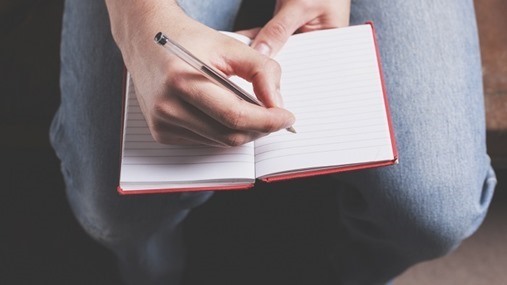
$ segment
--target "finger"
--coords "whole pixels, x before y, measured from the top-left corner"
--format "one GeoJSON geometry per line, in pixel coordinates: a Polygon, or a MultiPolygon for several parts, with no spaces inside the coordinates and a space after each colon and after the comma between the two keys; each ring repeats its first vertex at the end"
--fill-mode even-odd
{"type": "Polygon", "coordinates": [[[152,129],[157,135],[156,140],[165,143],[172,142],[181,138],[201,144],[223,146],[237,146],[254,140],[267,134],[253,131],[249,131],[237,130],[229,128],[212,118],[194,106],[177,98],[170,100],[166,100],[159,102],[155,109],[158,120],[153,120],[152,129]]]}
{"type": "Polygon", "coordinates": [[[180,127],[167,124],[162,127],[159,127],[157,130],[156,136],[153,136],[155,140],[159,143],[163,144],[176,145],[204,145],[216,147],[228,147],[225,143],[218,142],[214,140],[211,140],[195,133],[187,129],[180,127]]]}
{"type": "Polygon", "coordinates": [[[221,61],[216,62],[217,67],[228,76],[232,75],[236,75],[246,80],[252,84],[255,95],[266,107],[283,107],[283,101],[280,90],[281,66],[274,60],[256,52],[249,47],[240,44],[232,46],[226,54],[221,56],[221,61]]]}
{"type": "Polygon", "coordinates": [[[227,147],[226,145],[217,143],[213,141],[210,141],[204,140],[200,138],[193,139],[189,139],[185,137],[180,137],[176,136],[173,134],[160,134],[159,138],[161,139],[156,142],[163,144],[169,145],[192,146],[201,146],[203,145],[213,147],[220,147],[222,148],[227,147]]]}
{"type": "Polygon", "coordinates": [[[254,52],[249,48],[247,54],[240,50],[234,50],[229,53],[226,60],[232,74],[238,75],[252,84],[255,95],[266,107],[278,107],[283,108],[283,100],[280,91],[281,69],[280,65],[272,59],[254,52]]]}
{"type": "Polygon", "coordinates": [[[303,25],[316,17],[312,13],[308,13],[300,4],[287,4],[282,6],[271,20],[261,29],[252,43],[252,47],[261,53],[267,56],[273,56],[280,50],[290,36],[303,25]]]}
{"type": "MultiPolygon", "coordinates": [[[[230,92],[210,82],[202,76],[197,74],[197,79],[192,79],[196,84],[186,84],[181,80],[174,80],[172,85],[181,90],[185,90],[181,98],[189,104],[194,106],[208,116],[214,119],[221,125],[233,130],[241,130],[250,132],[269,133],[288,127],[293,124],[294,118],[292,114],[286,110],[279,108],[266,108],[252,104],[240,99],[230,92]]],[[[234,142],[238,140],[237,136],[233,135],[228,141],[234,142]]]]}

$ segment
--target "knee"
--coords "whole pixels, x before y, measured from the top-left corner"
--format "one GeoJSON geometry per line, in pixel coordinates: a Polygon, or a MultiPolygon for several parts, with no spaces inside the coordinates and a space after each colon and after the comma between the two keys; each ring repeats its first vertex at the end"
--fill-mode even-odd
{"type": "Polygon", "coordinates": [[[496,181],[494,175],[481,179],[481,183],[471,183],[470,179],[463,179],[459,177],[448,179],[446,183],[441,183],[437,186],[413,189],[412,191],[417,191],[426,195],[414,197],[412,202],[399,207],[403,210],[397,214],[402,217],[405,229],[400,229],[407,234],[399,240],[405,248],[406,253],[420,260],[426,260],[444,256],[459,246],[461,242],[470,236],[478,229],[485,217],[496,181]]]}
{"type": "Polygon", "coordinates": [[[121,196],[114,192],[114,188],[107,189],[99,188],[105,191],[79,191],[67,188],[67,196],[72,210],[76,219],[88,235],[101,244],[109,248],[135,244],[148,239],[154,232],[161,230],[161,226],[169,231],[178,227],[190,212],[192,208],[196,207],[209,199],[213,192],[179,193],[166,195],[162,197],[157,195],[137,197],[138,196],[129,197],[121,196]]]}
{"type": "Polygon", "coordinates": [[[404,239],[399,243],[406,256],[420,260],[428,260],[444,256],[459,246],[475,229],[475,216],[469,211],[462,208],[460,214],[446,212],[444,213],[439,213],[429,210],[424,217],[419,217],[411,220],[409,225],[405,229],[406,234],[400,238],[404,239]]]}

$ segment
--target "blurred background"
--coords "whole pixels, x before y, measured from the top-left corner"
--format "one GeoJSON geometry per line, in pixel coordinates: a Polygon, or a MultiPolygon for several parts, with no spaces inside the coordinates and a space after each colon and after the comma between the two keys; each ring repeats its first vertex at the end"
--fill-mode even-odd
{"type": "MultiPolygon", "coordinates": [[[[3,186],[0,195],[0,284],[120,284],[113,256],[84,233],[75,220],[67,204],[58,162],[48,143],[48,126],[59,101],[58,75],[59,71],[59,43],[63,0],[1,0],[0,6],[0,182],[3,186]]],[[[187,279],[189,284],[214,284],[226,277],[224,284],[243,284],[254,281],[270,284],[284,284],[293,277],[292,284],[307,284],[305,280],[314,280],[315,284],[332,284],[321,270],[324,265],[314,261],[314,267],[299,268],[298,258],[318,260],[323,248],[305,241],[329,239],[339,235],[325,226],[333,215],[332,210],[325,210],[330,191],[295,192],[288,196],[283,191],[268,194],[262,187],[257,191],[236,192],[228,195],[216,194],[209,203],[193,212],[185,226],[191,248],[187,279]],[[257,270],[272,270],[273,278],[269,280],[255,279],[257,270]],[[257,251],[255,244],[271,251],[269,257],[257,251]],[[282,199],[288,206],[282,213],[276,206],[282,199]],[[305,271],[296,277],[293,270],[305,271]],[[272,223],[274,215],[279,223],[272,223]],[[261,227],[266,234],[259,235],[261,227]]],[[[507,71],[507,0],[475,0],[482,52],[487,123],[488,150],[499,178],[498,188],[490,211],[483,226],[455,252],[449,256],[416,266],[398,278],[395,284],[507,284],[507,71]]],[[[244,10],[255,11],[248,14],[241,12],[241,19],[262,23],[267,16],[268,1],[246,1],[244,10]]],[[[289,182],[283,187],[296,187],[289,182]]]]}

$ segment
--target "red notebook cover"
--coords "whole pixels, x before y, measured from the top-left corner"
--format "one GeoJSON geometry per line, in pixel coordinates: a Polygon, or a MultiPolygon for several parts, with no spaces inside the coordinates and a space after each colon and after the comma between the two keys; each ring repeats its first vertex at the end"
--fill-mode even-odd
{"type": "MultiPolygon", "coordinates": [[[[391,160],[367,163],[348,165],[322,169],[304,171],[285,174],[277,174],[259,179],[260,180],[266,182],[273,182],[291,179],[338,173],[347,171],[351,171],[391,165],[398,163],[398,155],[392,120],[389,107],[387,94],[381,62],[377,39],[373,22],[367,22],[366,24],[371,25],[377,60],[378,62],[378,67],[387,117],[389,131],[393,155],[393,159],[391,160]]],[[[117,189],[120,194],[148,194],[161,193],[184,192],[203,191],[226,190],[238,190],[252,188],[255,183],[246,183],[240,184],[211,187],[198,187],[186,186],[181,188],[159,189],[149,189],[125,190],[118,186],[117,189]]],[[[126,94],[126,84],[124,84],[124,94],[125,94],[123,102],[124,108],[126,104],[125,100],[126,94]]],[[[125,72],[125,83],[126,81],[127,72],[125,72]]],[[[122,138],[123,136],[123,127],[122,129],[122,138]]],[[[123,144],[123,139],[121,143],[123,144]]]]}

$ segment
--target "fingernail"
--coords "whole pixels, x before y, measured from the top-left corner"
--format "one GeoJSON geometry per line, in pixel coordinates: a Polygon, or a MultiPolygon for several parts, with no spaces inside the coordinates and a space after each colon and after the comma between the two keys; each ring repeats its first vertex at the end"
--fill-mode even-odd
{"type": "Polygon", "coordinates": [[[254,46],[255,51],[256,50],[262,54],[268,56],[270,56],[271,49],[270,48],[267,44],[261,43],[254,46]]]}

